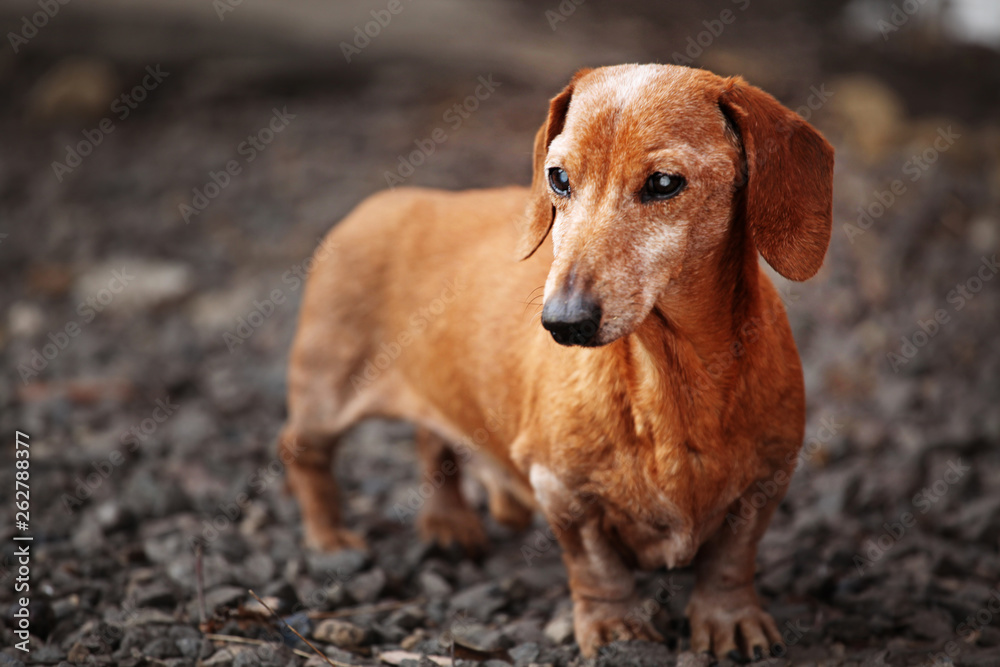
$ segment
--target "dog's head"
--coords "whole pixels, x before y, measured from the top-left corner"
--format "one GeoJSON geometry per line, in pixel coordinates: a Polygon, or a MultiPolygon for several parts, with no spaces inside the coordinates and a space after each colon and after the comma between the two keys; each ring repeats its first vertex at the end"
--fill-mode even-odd
{"type": "Polygon", "coordinates": [[[737,77],[725,79],[702,70],[663,65],[627,65],[580,71],[550,105],[548,118],[536,136],[531,194],[518,253],[523,259],[531,256],[551,231],[554,259],[546,284],[542,323],[559,343],[593,346],[607,344],[635,330],[684,270],[704,272],[706,258],[717,257],[735,225],[745,225],[743,237],[784,277],[804,281],[819,270],[829,242],[831,228],[833,149],[812,126],[766,93],[737,77]]]}

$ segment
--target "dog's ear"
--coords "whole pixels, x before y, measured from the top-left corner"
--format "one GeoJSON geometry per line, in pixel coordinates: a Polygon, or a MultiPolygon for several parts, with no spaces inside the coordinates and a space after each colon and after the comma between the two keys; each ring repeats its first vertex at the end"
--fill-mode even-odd
{"type": "Polygon", "coordinates": [[[586,68],[578,71],[567,86],[550,101],[547,119],[535,135],[533,158],[533,174],[528,203],[522,223],[521,233],[516,252],[517,258],[523,260],[529,258],[543,242],[553,223],[555,211],[548,194],[548,177],[544,166],[548,148],[554,138],[561,134],[574,88],[580,78],[593,70],[586,68]]]}
{"type": "Polygon", "coordinates": [[[723,113],[739,135],[745,156],[744,191],[745,222],[758,251],[777,272],[789,279],[800,281],[808,279],[819,270],[830,241],[832,221],[833,148],[810,124],[760,89],[748,84],[739,76],[727,79],[719,101],[723,113]]]}

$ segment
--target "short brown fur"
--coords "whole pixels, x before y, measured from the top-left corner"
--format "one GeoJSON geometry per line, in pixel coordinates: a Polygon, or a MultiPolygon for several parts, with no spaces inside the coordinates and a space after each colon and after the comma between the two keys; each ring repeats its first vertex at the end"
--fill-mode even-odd
{"type": "MultiPolygon", "coordinates": [[[[456,193],[404,188],[368,198],[329,234],[339,251],[320,255],[308,282],[289,370],[289,420],[279,442],[290,485],[301,505],[307,545],[325,550],[361,546],[364,540],[341,527],[331,464],[338,437],[366,416],[402,417],[419,425],[420,457],[427,472],[462,466],[484,481],[493,515],[514,528],[524,528],[537,508],[547,517],[563,548],[573,600],[576,637],[585,656],[614,639],[661,637],[638,610],[632,569],[694,564],[698,578],[687,611],[692,627],[692,650],[753,654],[782,640],[753,590],[756,546],[784,492],[804,433],[804,392],[798,355],[780,298],[758,264],[758,251],[781,275],[802,281],[819,270],[830,236],[833,151],[809,124],[745,81],[678,66],[626,66],[581,71],[551,103],[548,118],[536,137],[532,186],[456,193]],[[534,302],[543,286],[545,301],[574,290],[600,302],[601,319],[590,346],[560,346],[540,324],[534,302]],[[645,201],[638,195],[653,172],[683,175],[688,183],[679,195],[664,201],[645,201]],[[726,521],[759,486],[775,489],[765,506],[740,522],[726,521]],[[554,166],[570,174],[571,196],[558,197],[548,185],[547,169],[554,166]]],[[[479,519],[460,495],[457,472],[427,501],[418,525],[426,537],[476,550],[486,543],[479,519]]]]}

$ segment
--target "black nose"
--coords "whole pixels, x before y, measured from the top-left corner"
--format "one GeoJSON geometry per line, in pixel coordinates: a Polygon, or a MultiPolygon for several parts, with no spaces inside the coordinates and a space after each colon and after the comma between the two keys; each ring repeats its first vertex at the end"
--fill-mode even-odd
{"type": "Polygon", "coordinates": [[[564,293],[553,294],[546,302],[542,314],[542,324],[551,334],[554,340],[561,345],[593,345],[600,323],[602,312],[600,306],[594,298],[584,292],[575,292],[568,295],[564,293]]]}

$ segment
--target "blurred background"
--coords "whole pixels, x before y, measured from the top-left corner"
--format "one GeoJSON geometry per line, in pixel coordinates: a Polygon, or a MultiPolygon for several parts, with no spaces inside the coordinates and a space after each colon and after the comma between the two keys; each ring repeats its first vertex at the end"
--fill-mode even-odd
{"type": "MultiPolygon", "coordinates": [[[[579,67],[634,62],[687,64],[746,77],[824,131],[837,150],[833,239],[824,269],[807,284],[780,283],[804,363],[809,407],[807,442],[791,491],[760,547],[758,584],[791,648],[777,664],[1000,665],[1000,266],[1000,9],[993,0],[637,2],[490,0],[367,0],[349,3],[311,0],[5,0],[0,9],[0,416],[0,613],[0,664],[306,664],[304,648],[246,594],[251,586],[341,664],[376,664],[380,650],[447,655],[454,637],[459,657],[510,664],[583,664],[572,641],[565,574],[555,547],[527,563],[521,551],[537,534],[513,535],[489,523],[495,551],[477,562],[423,546],[399,512],[420,486],[406,425],[373,422],[354,433],[339,459],[350,525],[370,535],[371,554],[321,555],[301,551],[297,508],[284,494],[273,443],[284,416],[284,373],[308,261],[326,230],[368,194],[398,183],[459,189],[529,182],[531,140],[552,97],[579,67]],[[14,645],[14,431],[31,435],[32,651],[26,655],[14,645]],[[196,566],[203,572],[205,624],[198,604],[196,566]],[[244,637],[251,643],[208,639],[205,632],[244,637]]],[[[684,572],[644,574],[640,580],[669,639],[664,646],[613,646],[598,664],[671,664],[687,646],[681,619],[692,576],[684,572]]]]}

